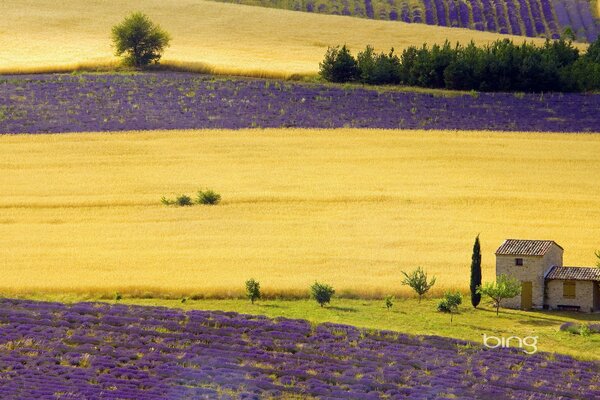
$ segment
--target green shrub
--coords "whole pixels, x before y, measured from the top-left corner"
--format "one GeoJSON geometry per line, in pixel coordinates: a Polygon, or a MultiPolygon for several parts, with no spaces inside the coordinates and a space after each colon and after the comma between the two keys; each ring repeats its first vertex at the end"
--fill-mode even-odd
{"type": "Polygon", "coordinates": [[[385,299],[385,305],[388,310],[392,308],[394,300],[394,297],[391,295],[387,295],[385,299]]]}
{"type": "Polygon", "coordinates": [[[462,304],[462,295],[458,292],[446,292],[442,300],[438,304],[437,308],[439,312],[449,313],[451,317],[451,324],[453,321],[453,314],[458,312],[458,306],[462,304]]]}
{"type": "Polygon", "coordinates": [[[196,201],[198,204],[207,205],[215,205],[219,203],[221,199],[221,195],[211,190],[207,190],[205,191],[200,191],[198,192],[196,201]]]}
{"type": "Polygon", "coordinates": [[[177,196],[175,200],[175,204],[179,206],[191,206],[193,203],[191,197],[184,194],[177,196]]]}
{"type": "Polygon", "coordinates": [[[169,34],[162,30],[160,26],[156,25],[144,14],[140,12],[136,12],[127,17],[119,24],[112,28],[112,38],[115,49],[115,55],[120,56],[125,55],[123,62],[127,65],[140,68],[159,61],[165,48],[168,47],[170,40],[169,34]]]}
{"type": "Polygon", "coordinates": [[[260,285],[260,283],[252,278],[245,282],[246,292],[246,296],[250,299],[252,304],[257,300],[261,298],[260,285]]]}
{"type": "Polygon", "coordinates": [[[118,301],[122,299],[122,297],[121,293],[117,292],[115,294],[115,301],[118,301]]]}
{"type": "Polygon", "coordinates": [[[335,291],[331,286],[326,284],[322,284],[316,281],[310,288],[311,293],[311,297],[315,299],[321,307],[330,302],[331,298],[335,291]]]}

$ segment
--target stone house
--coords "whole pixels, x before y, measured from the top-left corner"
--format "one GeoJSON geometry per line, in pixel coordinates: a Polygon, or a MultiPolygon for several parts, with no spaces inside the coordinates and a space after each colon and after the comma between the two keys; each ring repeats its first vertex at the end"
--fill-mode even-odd
{"type": "Polygon", "coordinates": [[[600,268],[592,267],[571,267],[563,266],[563,248],[555,242],[550,240],[530,240],[508,239],[496,250],[496,275],[504,274],[517,278],[521,283],[521,295],[504,301],[503,305],[509,308],[532,309],[554,309],[579,310],[587,312],[600,311],[600,268]]]}

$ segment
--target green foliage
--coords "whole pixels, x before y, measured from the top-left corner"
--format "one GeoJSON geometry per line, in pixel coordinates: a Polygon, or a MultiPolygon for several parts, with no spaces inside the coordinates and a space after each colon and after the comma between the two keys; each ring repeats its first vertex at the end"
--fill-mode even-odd
{"type": "MultiPolygon", "coordinates": [[[[194,203],[204,205],[215,205],[219,203],[221,199],[221,195],[211,190],[204,191],[199,191],[196,199],[194,203]]],[[[194,204],[191,197],[185,194],[181,194],[174,199],[167,198],[163,195],[161,199],[161,203],[168,206],[172,205],[183,206],[190,206],[194,204]]]]}
{"type": "Polygon", "coordinates": [[[250,299],[252,304],[257,300],[261,298],[260,285],[260,283],[252,278],[245,282],[246,294],[246,296],[250,299]]]}
{"type": "Polygon", "coordinates": [[[495,284],[492,282],[488,282],[478,288],[478,292],[482,295],[490,297],[493,301],[496,309],[496,314],[499,315],[499,310],[502,300],[518,296],[521,292],[521,284],[518,279],[502,274],[497,277],[495,284]]]}
{"type": "Polygon", "coordinates": [[[570,26],[566,26],[563,31],[562,35],[561,36],[562,39],[570,41],[574,41],[576,40],[576,36],[571,27],[570,26]]]}
{"type": "Polygon", "coordinates": [[[394,296],[390,295],[389,295],[385,297],[385,305],[388,310],[392,308],[394,303],[394,296]]]}
{"type": "Polygon", "coordinates": [[[156,25],[144,14],[140,12],[136,12],[127,17],[119,24],[112,28],[112,39],[115,49],[115,55],[120,56],[125,55],[123,60],[126,65],[133,66],[139,68],[144,67],[152,63],[158,63],[165,48],[169,46],[170,38],[169,34],[162,30],[160,26],[156,25]]]}
{"type": "Polygon", "coordinates": [[[221,199],[221,195],[217,193],[212,190],[206,190],[204,191],[199,191],[197,195],[197,200],[195,201],[199,204],[206,205],[215,205],[219,203],[221,199]]]}
{"type": "Polygon", "coordinates": [[[121,293],[117,292],[115,294],[115,301],[119,301],[123,298],[122,297],[121,293]]]}
{"type": "Polygon", "coordinates": [[[322,284],[318,282],[316,282],[310,287],[311,297],[316,300],[321,307],[330,302],[331,298],[335,291],[331,286],[326,284],[322,284]]]}
{"type": "Polygon", "coordinates": [[[354,81],[358,79],[360,74],[357,65],[357,61],[350,53],[345,44],[340,50],[339,46],[335,47],[329,47],[326,52],[324,60],[319,65],[319,75],[327,81],[341,83],[354,81]]]}
{"type": "Polygon", "coordinates": [[[419,296],[419,302],[421,302],[422,297],[428,292],[435,283],[436,279],[435,277],[432,277],[431,281],[428,282],[427,274],[419,267],[413,271],[409,274],[403,271],[401,271],[405,277],[401,284],[410,286],[419,296]]]}
{"type": "Polygon", "coordinates": [[[360,73],[359,78],[362,83],[373,84],[396,84],[400,82],[400,60],[394,53],[393,47],[389,54],[375,54],[374,50],[371,46],[367,46],[365,50],[357,55],[357,66],[360,73]]]}
{"type": "Polygon", "coordinates": [[[175,204],[179,206],[191,206],[193,203],[191,197],[184,194],[177,196],[174,203],[175,204]]]}
{"type": "Polygon", "coordinates": [[[470,285],[471,299],[472,306],[476,309],[479,304],[481,299],[481,294],[477,292],[477,288],[481,285],[482,276],[481,267],[481,251],[480,246],[479,235],[477,235],[473,248],[471,267],[470,285]]]}
{"type": "Polygon", "coordinates": [[[359,53],[355,62],[352,56],[345,47],[329,48],[321,67],[321,76],[328,81],[337,82],[345,82],[355,80],[369,84],[402,84],[432,88],[441,88],[461,90],[533,92],[554,91],[581,91],[600,90],[600,36],[582,57],[569,39],[547,40],[544,46],[537,46],[531,43],[515,44],[508,39],[498,40],[483,47],[478,47],[472,42],[465,46],[458,44],[453,48],[447,40],[442,46],[438,45],[406,48],[398,58],[392,51],[388,54],[376,54],[371,45],[359,53]]]}
{"type": "Polygon", "coordinates": [[[451,324],[453,321],[453,314],[458,312],[458,308],[462,303],[462,295],[458,292],[445,292],[443,299],[439,302],[437,306],[437,310],[444,313],[449,313],[451,318],[451,324]]]}
{"type": "Polygon", "coordinates": [[[173,205],[175,204],[175,200],[166,198],[167,197],[163,196],[161,198],[161,203],[164,205],[173,205]]]}

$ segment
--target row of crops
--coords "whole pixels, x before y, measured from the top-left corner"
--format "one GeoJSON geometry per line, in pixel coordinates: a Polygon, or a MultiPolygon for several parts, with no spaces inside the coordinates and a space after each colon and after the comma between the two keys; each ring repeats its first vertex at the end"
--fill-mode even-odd
{"type": "Polygon", "coordinates": [[[587,399],[600,398],[600,364],[573,360],[567,356],[539,353],[528,356],[518,349],[487,349],[463,341],[433,336],[411,336],[389,331],[368,331],[349,326],[333,324],[313,325],[304,320],[276,319],[225,312],[183,311],[175,309],[90,303],[66,304],[3,299],[0,303],[0,398],[5,400],[20,399],[248,399],[271,398],[368,399],[397,398],[424,399],[442,398],[465,399],[545,399],[556,398],[587,399]]]}
{"type": "Polygon", "coordinates": [[[352,16],[384,20],[395,20],[410,23],[422,23],[433,25],[464,28],[532,37],[558,38],[568,26],[579,40],[593,42],[600,33],[600,21],[595,19],[590,0],[220,0],[222,1],[290,9],[300,11],[352,16]]]}
{"type": "Polygon", "coordinates": [[[548,93],[539,94],[507,93],[450,94],[446,95],[385,90],[381,91],[359,88],[343,88],[329,85],[287,82],[261,79],[215,78],[210,76],[182,73],[148,73],[131,75],[41,75],[0,77],[0,133],[77,132],[170,129],[230,129],[253,128],[339,128],[434,129],[582,132],[599,130],[600,95],[548,93]]]}

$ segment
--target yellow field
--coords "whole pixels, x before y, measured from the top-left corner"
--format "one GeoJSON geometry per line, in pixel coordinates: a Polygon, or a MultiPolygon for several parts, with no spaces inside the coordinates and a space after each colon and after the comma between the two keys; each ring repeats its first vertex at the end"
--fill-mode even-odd
{"type": "MultiPolygon", "coordinates": [[[[128,14],[137,10],[143,11],[173,36],[172,46],[165,52],[165,63],[195,70],[266,76],[288,76],[292,74],[315,74],[328,46],[346,43],[355,51],[361,50],[368,44],[374,45],[376,49],[387,52],[393,45],[398,51],[409,45],[421,45],[425,42],[442,44],[443,40],[484,43],[508,36],[470,30],[346,17],[323,15],[195,0],[148,0],[134,1],[64,0],[58,3],[50,0],[2,0],[0,7],[3,22],[0,26],[0,73],[36,71],[62,71],[72,69],[79,65],[107,65],[115,62],[110,44],[110,29],[128,14]]],[[[524,37],[512,37],[520,42],[524,37]]]]}
{"type": "Polygon", "coordinates": [[[400,271],[421,266],[438,277],[437,291],[450,287],[467,288],[472,244],[476,233],[482,236],[484,280],[493,279],[494,251],[504,238],[554,239],[565,248],[565,264],[592,265],[600,234],[600,135],[530,134],[361,130],[245,130],[241,131],[186,131],[98,134],[0,136],[0,267],[0,294],[44,292],[110,295],[117,291],[130,294],[225,296],[241,294],[245,278],[256,277],[268,293],[301,294],[317,279],[333,284],[339,293],[375,296],[391,293],[404,294],[400,271]],[[194,192],[207,186],[221,193],[225,202],[219,206],[169,207],[160,204],[160,196],[194,192]]]}

